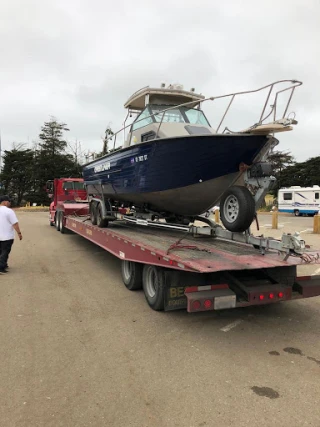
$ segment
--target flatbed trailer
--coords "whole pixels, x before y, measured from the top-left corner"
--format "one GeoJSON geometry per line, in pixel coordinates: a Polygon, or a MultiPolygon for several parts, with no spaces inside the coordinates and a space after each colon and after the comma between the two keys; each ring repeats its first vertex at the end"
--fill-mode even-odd
{"type": "Polygon", "coordinates": [[[72,232],[81,236],[121,259],[121,271],[124,284],[130,291],[143,289],[149,306],[155,310],[166,310],[185,309],[189,312],[206,311],[267,304],[311,297],[320,295],[320,276],[311,276],[297,277],[297,266],[308,263],[320,264],[319,252],[309,252],[299,255],[284,256],[279,251],[269,250],[262,253],[251,245],[208,235],[192,235],[181,230],[151,229],[143,225],[131,224],[122,220],[113,222],[108,228],[100,228],[90,222],[86,202],[77,205],[61,204],[58,209],[59,213],[56,227],[61,233],[72,232]]]}

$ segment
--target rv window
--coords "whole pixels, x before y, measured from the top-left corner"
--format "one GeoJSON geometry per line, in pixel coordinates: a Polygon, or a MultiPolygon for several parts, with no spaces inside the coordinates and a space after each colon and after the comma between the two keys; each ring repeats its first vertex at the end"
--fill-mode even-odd
{"type": "Polygon", "coordinates": [[[319,193],[315,193],[315,199],[317,199],[318,201],[319,197],[319,193]]]}
{"type": "Polygon", "coordinates": [[[292,193],[283,193],[283,200],[292,200],[292,193]]]}

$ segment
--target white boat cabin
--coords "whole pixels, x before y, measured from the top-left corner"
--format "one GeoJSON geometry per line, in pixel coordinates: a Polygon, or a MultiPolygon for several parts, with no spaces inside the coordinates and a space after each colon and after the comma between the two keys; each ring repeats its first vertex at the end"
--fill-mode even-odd
{"type": "Polygon", "coordinates": [[[170,85],[166,88],[163,84],[161,88],[154,88],[146,87],[134,93],[124,105],[128,110],[130,114],[134,113],[138,114],[136,119],[131,126],[130,131],[124,145],[126,147],[158,138],[171,138],[176,136],[195,135],[202,135],[215,133],[202,110],[200,109],[201,103],[205,98],[202,94],[196,94],[193,89],[190,91],[185,91],[181,85],[170,85]]]}

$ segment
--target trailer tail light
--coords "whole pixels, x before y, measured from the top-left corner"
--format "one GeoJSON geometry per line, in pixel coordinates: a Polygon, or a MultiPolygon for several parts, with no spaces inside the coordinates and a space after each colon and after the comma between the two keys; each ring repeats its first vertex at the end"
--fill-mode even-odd
{"type": "Polygon", "coordinates": [[[236,294],[231,290],[227,284],[216,284],[212,285],[190,286],[185,288],[185,295],[187,299],[187,308],[188,312],[205,311],[218,310],[232,308],[236,307],[236,294]]]}
{"type": "Polygon", "coordinates": [[[193,301],[192,305],[192,309],[195,310],[199,310],[201,306],[201,304],[199,300],[194,300],[196,301],[193,301]]]}
{"type": "Polygon", "coordinates": [[[259,298],[261,301],[264,300],[265,296],[262,294],[260,294],[259,298]]]}
{"type": "Polygon", "coordinates": [[[205,305],[203,306],[207,309],[210,309],[211,308],[213,303],[212,300],[208,299],[206,299],[203,304],[205,305]]]}
{"type": "Polygon", "coordinates": [[[284,294],[283,292],[279,292],[278,295],[279,298],[283,298],[284,294]]]}
{"type": "Polygon", "coordinates": [[[269,296],[270,299],[274,299],[274,294],[272,293],[270,293],[269,296]]]}

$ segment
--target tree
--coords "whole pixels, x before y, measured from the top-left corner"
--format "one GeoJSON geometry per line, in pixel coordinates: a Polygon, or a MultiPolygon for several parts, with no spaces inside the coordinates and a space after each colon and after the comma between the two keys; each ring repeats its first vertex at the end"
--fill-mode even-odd
{"type": "Polygon", "coordinates": [[[112,140],[114,133],[108,125],[105,131],[105,135],[103,141],[103,149],[101,154],[102,156],[108,153],[109,152],[108,145],[109,141],[112,140]]]}
{"type": "Polygon", "coordinates": [[[4,151],[3,160],[4,164],[0,178],[2,185],[2,194],[9,194],[13,197],[14,201],[19,206],[25,195],[29,192],[32,187],[33,183],[34,159],[34,152],[30,149],[25,149],[23,145],[19,145],[11,150],[4,151]]]}
{"type": "Polygon", "coordinates": [[[50,121],[45,122],[41,129],[39,136],[40,141],[35,152],[35,176],[34,193],[29,195],[30,200],[35,198],[38,203],[40,199],[45,203],[49,200],[45,191],[45,185],[47,181],[62,177],[77,177],[81,176],[81,169],[77,160],[73,155],[67,153],[66,151],[68,144],[63,134],[69,130],[66,124],[58,122],[54,117],[51,117],[50,121]]]}
{"type": "Polygon", "coordinates": [[[289,165],[293,165],[295,163],[294,158],[291,154],[290,152],[273,151],[273,152],[269,154],[268,160],[272,165],[274,173],[274,175],[277,179],[277,182],[276,187],[273,191],[275,195],[276,195],[279,188],[281,188],[282,184],[282,176],[283,172],[289,165]]]}
{"type": "Polygon", "coordinates": [[[320,185],[320,156],[311,158],[304,162],[294,164],[289,166],[283,170],[282,177],[282,187],[287,187],[295,185],[305,187],[316,185],[320,185]]]}
{"type": "Polygon", "coordinates": [[[69,131],[65,123],[60,123],[52,116],[49,122],[45,122],[43,127],[41,129],[39,136],[41,142],[39,144],[41,155],[42,160],[46,163],[48,168],[47,173],[55,177],[59,170],[60,166],[60,158],[61,154],[64,154],[67,147],[67,142],[64,138],[64,132],[69,131]]]}

